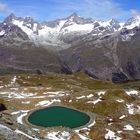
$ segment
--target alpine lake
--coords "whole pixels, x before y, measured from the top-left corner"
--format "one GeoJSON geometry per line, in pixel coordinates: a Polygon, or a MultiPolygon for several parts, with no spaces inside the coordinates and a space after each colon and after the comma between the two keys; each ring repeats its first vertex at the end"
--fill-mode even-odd
{"type": "Polygon", "coordinates": [[[73,129],[78,128],[79,128],[88,124],[91,122],[92,118],[91,114],[85,113],[72,108],[64,107],[65,106],[54,105],[56,106],[51,106],[44,108],[38,109],[29,113],[25,120],[29,124],[38,127],[43,127],[47,128],[54,127],[64,127],[73,129]]]}

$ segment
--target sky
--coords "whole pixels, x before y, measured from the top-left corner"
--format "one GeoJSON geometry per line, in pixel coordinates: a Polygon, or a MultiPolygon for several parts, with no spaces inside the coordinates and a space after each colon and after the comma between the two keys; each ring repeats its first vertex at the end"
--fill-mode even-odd
{"type": "Polygon", "coordinates": [[[76,12],[79,16],[87,18],[99,19],[104,20],[108,20],[113,18],[118,20],[120,21],[124,21],[133,16],[140,14],[140,0],[0,0],[0,21],[1,21],[7,16],[11,13],[13,13],[17,16],[21,16],[23,17],[30,16],[34,18],[36,20],[41,22],[43,21],[47,21],[54,20],[59,18],[63,18],[68,16],[74,12],[76,12]]]}

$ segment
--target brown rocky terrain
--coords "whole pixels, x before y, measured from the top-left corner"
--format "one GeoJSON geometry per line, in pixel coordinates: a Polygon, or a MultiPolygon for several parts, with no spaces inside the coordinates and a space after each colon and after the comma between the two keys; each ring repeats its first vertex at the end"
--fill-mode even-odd
{"type": "Polygon", "coordinates": [[[38,75],[29,74],[11,75],[0,76],[0,101],[1,105],[0,120],[0,139],[3,140],[19,140],[19,139],[23,140],[27,139],[32,140],[32,139],[37,140],[59,139],[66,140],[105,140],[103,139],[112,140],[139,140],[140,134],[140,92],[139,81],[125,83],[123,84],[114,84],[110,82],[94,80],[90,78],[82,72],[71,75],[56,74],[38,75]],[[44,129],[34,128],[24,122],[24,118],[30,111],[38,108],[50,106],[52,104],[61,104],[69,107],[73,107],[79,110],[96,114],[96,119],[89,125],[85,127],[78,130],[74,130],[67,128],[61,128],[63,127],[44,129]]]}

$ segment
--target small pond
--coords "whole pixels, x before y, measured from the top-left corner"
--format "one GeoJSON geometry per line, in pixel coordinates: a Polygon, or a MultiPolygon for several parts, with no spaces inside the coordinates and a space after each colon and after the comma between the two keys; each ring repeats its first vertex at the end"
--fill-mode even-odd
{"type": "Polygon", "coordinates": [[[61,126],[71,128],[77,128],[85,125],[90,122],[90,116],[87,114],[83,112],[73,109],[65,107],[59,106],[49,106],[51,107],[44,108],[37,110],[34,111],[29,114],[27,120],[30,124],[37,126],[44,127],[56,127],[61,126]]]}

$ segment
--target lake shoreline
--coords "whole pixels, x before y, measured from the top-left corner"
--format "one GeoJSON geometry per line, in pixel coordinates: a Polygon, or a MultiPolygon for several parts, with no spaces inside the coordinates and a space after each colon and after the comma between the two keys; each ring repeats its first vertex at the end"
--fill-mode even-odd
{"type": "Polygon", "coordinates": [[[46,129],[53,128],[57,128],[61,127],[70,129],[75,130],[81,129],[87,127],[93,123],[94,123],[96,116],[96,114],[90,112],[86,112],[81,110],[79,110],[73,107],[69,107],[61,104],[54,104],[56,103],[52,104],[48,106],[34,109],[28,112],[28,114],[23,118],[23,122],[27,125],[37,129],[46,129]],[[37,111],[51,107],[58,107],[56,106],[61,107],[62,107],[70,109],[77,111],[81,113],[83,113],[89,116],[90,119],[89,120],[86,124],[79,127],[73,128],[61,126],[48,127],[38,126],[33,124],[28,121],[29,116],[33,113],[37,111]]]}

